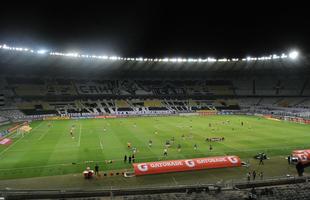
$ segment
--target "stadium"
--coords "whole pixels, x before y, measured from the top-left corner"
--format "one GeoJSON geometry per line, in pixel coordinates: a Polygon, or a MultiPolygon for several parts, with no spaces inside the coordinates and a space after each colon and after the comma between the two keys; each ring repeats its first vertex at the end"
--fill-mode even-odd
{"type": "MultiPolygon", "coordinates": [[[[247,173],[250,172],[252,182],[252,171],[256,171],[258,182],[279,177],[292,179],[298,176],[293,160],[288,164],[288,157],[293,151],[308,149],[310,90],[308,58],[295,52],[286,53],[255,58],[225,59],[208,58],[204,59],[166,58],[161,59],[106,57],[58,53],[1,45],[1,125],[0,174],[2,187],[18,189],[39,189],[44,184],[52,189],[81,187],[120,188],[172,185],[220,184],[247,181],[247,173]],[[137,172],[133,168],[133,163],[158,162],[173,160],[213,157],[218,156],[238,156],[242,161],[241,165],[218,169],[206,169],[197,171],[166,173],[157,175],[135,176],[137,172]],[[100,175],[92,177],[90,182],[85,182],[82,172],[88,168],[94,170],[95,164],[100,167],[100,175]],[[254,156],[263,152],[267,157],[263,164],[254,156]],[[26,71],[31,66],[31,75],[26,71]],[[85,62],[90,67],[84,68],[85,62]]],[[[305,175],[309,171],[305,166],[305,175]]]]}
{"type": "Polygon", "coordinates": [[[19,199],[79,199],[96,200],[119,199],[134,200],[157,199],[161,200],[174,199],[188,200],[199,199],[237,200],[242,199],[297,199],[304,200],[309,199],[310,189],[310,50],[307,44],[309,32],[305,12],[294,10],[294,4],[288,10],[259,5],[246,9],[232,6],[226,11],[223,5],[207,7],[192,3],[143,2],[113,3],[80,6],[48,5],[5,6],[1,13],[0,30],[0,200],[19,199]]]}

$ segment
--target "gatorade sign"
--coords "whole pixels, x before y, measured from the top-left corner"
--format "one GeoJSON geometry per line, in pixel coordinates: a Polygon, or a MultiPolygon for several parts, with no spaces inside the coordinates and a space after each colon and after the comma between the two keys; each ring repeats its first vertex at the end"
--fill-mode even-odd
{"type": "Polygon", "coordinates": [[[209,169],[220,168],[233,167],[237,167],[241,166],[241,161],[239,157],[235,156],[222,156],[218,157],[196,158],[195,159],[173,160],[155,162],[137,163],[133,163],[133,164],[135,175],[138,175],[157,174],[173,172],[187,171],[196,170],[209,169]]]}

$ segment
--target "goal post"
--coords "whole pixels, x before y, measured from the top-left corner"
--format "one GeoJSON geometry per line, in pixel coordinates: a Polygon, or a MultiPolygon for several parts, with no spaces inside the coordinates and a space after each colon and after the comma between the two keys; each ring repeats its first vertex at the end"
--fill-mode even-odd
{"type": "Polygon", "coordinates": [[[25,134],[30,132],[32,129],[29,125],[25,125],[21,126],[21,127],[17,129],[17,135],[21,135],[23,138],[25,134]]]}

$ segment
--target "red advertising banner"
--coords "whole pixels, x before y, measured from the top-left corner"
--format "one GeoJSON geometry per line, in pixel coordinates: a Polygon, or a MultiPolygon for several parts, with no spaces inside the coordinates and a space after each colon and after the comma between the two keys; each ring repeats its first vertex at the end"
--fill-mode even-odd
{"type": "Polygon", "coordinates": [[[109,115],[105,116],[105,118],[117,118],[117,116],[113,115],[109,115]]]}
{"type": "Polygon", "coordinates": [[[99,119],[112,118],[117,118],[117,116],[115,115],[102,115],[98,116],[95,116],[95,118],[99,119]]]}
{"type": "Polygon", "coordinates": [[[16,125],[17,126],[11,127],[7,130],[10,132],[12,132],[16,130],[20,127],[24,125],[28,124],[28,122],[24,122],[24,123],[16,125]]]}
{"type": "Polygon", "coordinates": [[[43,120],[67,120],[71,118],[68,116],[54,116],[52,117],[44,117],[43,120]]]}
{"type": "Polygon", "coordinates": [[[217,111],[213,110],[201,110],[197,111],[198,114],[203,116],[216,115],[217,113],[217,111]]]}
{"type": "Polygon", "coordinates": [[[1,140],[0,138],[0,145],[8,145],[12,143],[12,140],[8,138],[5,138],[1,140]]]}
{"type": "Polygon", "coordinates": [[[295,157],[296,157],[299,159],[297,160],[303,162],[301,163],[306,163],[310,162],[310,149],[306,149],[304,150],[295,150],[292,152],[292,156],[295,157]]]}
{"type": "Polygon", "coordinates": [[[196,170],[209,169],[216,168],[239,167],[241,166],[241,160],[239,157],[235,156],[221,156],[217,157],[213,157],[199,158],[191,159],[175,160],[161,161],[155,162],[137,163],[133,163],[133,164],[135,175],[139,176],[140,175],[157,174],[173,172],[189,171],[196,170]]]}

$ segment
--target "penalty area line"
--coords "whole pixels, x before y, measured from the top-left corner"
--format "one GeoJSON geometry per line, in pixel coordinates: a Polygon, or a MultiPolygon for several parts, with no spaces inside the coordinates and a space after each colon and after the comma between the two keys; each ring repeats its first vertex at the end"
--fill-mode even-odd
{"type": "Polygon", "coordinates": [[[39,125],[38,125],[34,128],[30,131],[32,132],[35,131],[37,129],[42,126],[43,122],[42,120],[39,125]]]}
{"type": "Polygon", "coordinates": [[[9,146],[1,152],[0,153],[0,159],[2,155],[15,145],[24,137],[20,137],[17,141],[9,146]]]}
{"type": "Polygon", "coordinates": [[[47,130],[42,134],[41,135],[39,139],[37,140],[42,140],[45,135],[49,132],[49,129],[45,129],[47,130]]]}

